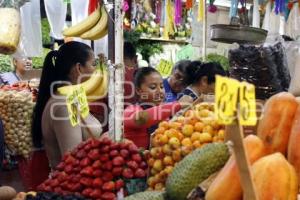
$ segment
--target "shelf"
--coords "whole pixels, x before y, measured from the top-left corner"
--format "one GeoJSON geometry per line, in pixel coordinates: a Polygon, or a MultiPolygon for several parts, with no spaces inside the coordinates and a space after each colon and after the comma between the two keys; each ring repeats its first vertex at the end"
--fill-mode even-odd
{"type": "Polygon", "coordinates": [[[141,37],[140,40],[146,40],[157,41],[169,43],[173,43],[184,44],[188,44],[189,42],[185,40],[171,40],[160,38],[153,38],[141,37]]]}

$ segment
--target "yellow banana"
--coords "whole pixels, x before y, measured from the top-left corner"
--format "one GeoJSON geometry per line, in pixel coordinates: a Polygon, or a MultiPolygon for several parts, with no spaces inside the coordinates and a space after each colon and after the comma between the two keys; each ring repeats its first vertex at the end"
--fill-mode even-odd
{"type": "Polygon", "coordinates": [[[104,98],[107,94],[108,90],[108,83],[109,81],[108,72],[106,68],[105,70],[103,66],[103,73],[102,71],[103,77],[100,85],[97,85],[96,89],[87,95],[88,101],[91,102],[104,98]]]}
{"type": "Polygon", "coordinates": [[[104,6],[102,6],[101,11],[101,17],[97,24],[92,28],[88,31],[80,35],[81,38],[83,39],[96,40],[101,38],[105,36],[107,31],[108,23],[108,15],[106,11],[104,6]]]}
{"type": "Polygon", "coordinates": [[[103,74],[102,69],[98,67],[91,76],[90,78],[82,83],[75,85],[71,85],[65,86],[58,88],[58,92],[63,95],[67,95],[73,92],[75,88],[79,85],[83,87],[86,93],[86,95],[88,95],[93,91],[101,84],[103,78],[103,74]]]}
{"type": "Polygon", "coordinates": [[[65,29],[64,31],[63,29],[63,35],[67,37],[74,37],[79,36],[83,33],[89,30],[94,27],[101,18],[101,15],[100,8],[98,8],[90,15],[87,18],[75,25],[65,29]]]}

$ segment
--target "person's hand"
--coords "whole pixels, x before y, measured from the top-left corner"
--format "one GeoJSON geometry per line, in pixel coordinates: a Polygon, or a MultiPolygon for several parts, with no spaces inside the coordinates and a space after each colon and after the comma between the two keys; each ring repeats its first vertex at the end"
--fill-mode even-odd
{"type": "Polygon", "coordinates": [[[185,108],[189,106],[193,103],[193,98],[187,95],[185,95],[181,97],[178,101],[182,108],[185,108]]]}

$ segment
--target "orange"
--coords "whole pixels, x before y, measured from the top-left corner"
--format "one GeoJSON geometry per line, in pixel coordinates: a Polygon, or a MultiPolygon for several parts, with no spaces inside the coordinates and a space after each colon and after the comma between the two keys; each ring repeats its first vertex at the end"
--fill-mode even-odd
{"type": "Polygon", "coordinates": [[[181,154],[182,156],[186,156],[187,155],[193,151],[193,147],[191,146],[184,146],[182,147],[181,148],[181,154]]]}
{"type": "Polygon", "coordinates": [[[181,152],[178,148],[176,151],[175,149],[172,153],[172,155],[173,161],[178,162],[181,160],[181,152]]]}
{"type": "Polygon", "coordinates": [[[154,158],[150,158],[147,162],[149,167],[153,167],[155,160],[154,158]]]}
{"type": "Polygon", "coordinates": [[[183,135],[187,137],[191,136],[194,131],[194,126],[190,124],[185,124],[182,129],[182,131],[183,135]]]}
{"type": "Polygon", "coordinates": [[[186,123],[191,125],[194,126],[199,120],[195,117],[187,119],[186,118],[186,123]]]}
{"type": "Polygon", "coordinates": [[[173,166],[167,166],[164,170],[167,174],[171,174],[171,173],[173,170],[173,166]]]}
{"type": "Polygon", "coordinates": [[[154,188],[155,190],[159,191],[163,190],[164,186],[163,183],[157,183],[154,188]]]}
{"type": "Polygon", "coordinates": [[[172,128],[172,129],[167,130],[165,133],[166,136],[167,134],[168,138],[176,137],[176,134],[174,134],[178,131],[176,130],[172,128]]]}
{"type": "Polygon", "coordinates": [[[181,123],[177,122],[169,122],[169,127],[173,129],[180,129],[182,125],[181,123]]]}
{"type": "Polygon", "coordinates": [[[212,142],[213,138],[212,137],[209,133],[202,133],[200,137],[200,142],[203,143],[208,143],[212,142]]]}
{"type": "Polygon", "coordinates": [[[191,137],[191,141],[193,142],[198,141],[200,140],[201,134],[200,132],[194,132],[191,137]]]}
{"type": "Polygon", "coordinates": [[[168,139],[169,139],[167,135],[163,134],[165,135],[161,135],[159,138],[159,144],[162,145],[167,144],[168,143],[168,139]]]}
{"type": "Polygon", "coordinates": [[[160,146],[159,143],[159,137],[162,135],[154,135],[154,136],[151,141],[151,145],[154,147],[160,146]]]}
{"type": "Polygon", "coordinates": [[[222,129],[218,131],[218,138],[224,140],[225,138],[225,130],[222,130],[222,129]]]}
{"type": "Polygon", "coordinates": [[[160,127],[156,129],[155,134],[165,134],[163,133],[167,130],[163,127],[160,127]]]}
{"type": "Polygon", "coordinates": [[[204,124],[201,122],[197,122],[194,126],[194,130],[199,132],[203,132],[202,131],[204,127],[204,124]]]}
{"type": "Polygon", "coordinates": [[[164,154],[168,155],[172,155],[172,149],[170,145],[169,144],[165,144],[162,148],[164,154]]]}
{"type": "Polygon", "coordinates": [[[184,138],[181,142],[182,145],[186,147],[191,147],[192,146],[192,142],[190,138],[184,138]]]}
{"type": "Polygon", "coordinates": [[[159,172],[153,168],[150,170],[151,175],[155,175],[159,172]]]}
{"type": "Polygon", "coordinates": [[[201,141],[194,141],[193,144],[193,146],[195,149],[203,147],[202,146],[200,142],[201,141]]]}
{"type": "Polygon", "coordinates": [[[176,136],[181,142],[184,138],[184,135],[180,132],[178,132],[177,131],[176,136]]]}
{"type": "Polygon", "coordinates": [[[189,110],[185,112],[184,117],[187,118],[191,118],[195,115],[194,114],[193,110],[189,110]]]}
{"type": "Polygon", "coordinates": [[[153,165],[153,169],[157,171],[161,171],[163,168],[163,164],[161,160],[155,160],[154,164],[153,165]]]}
{"type": "Polygon", "coordinates": [[[180,142],[178,138],[174,137],[173,137],[169,139],[169,145],[173,148],[175,149],[180,147],[180,142]]]}
{"type": "Polygon", "coordinates": [[[213,136],[214,135],[214,131],[212,127],[213,126],[207,125],[203,128],[203,132],[211,134],[213,136]]]}
{"type": "Polygon", "coordinates": [[[213,138],[213,142],[218,142],[219,139],[218,136],[214,136],[213,138]]]}
{"type": "Polygon", "coordinates": [[[216,130],[220,128],[220,126],[216,120],[213,120],[211,123],[212,128],[216,130]]]}
{"type": "Polygon", "coordinates": [[[178,122],[182,124],[185,122],[185,117],[184,116],[180,116],[175,120],[178,122]]]}
{"type": "Polygon", "coordinates": [[[166,165],[173,165],[174,163],[171,156],[165,156],[163,160],[163,164],[166,165]]]}
{"type": "Polygon", "coordinates": [[[166,121],[161,122],[159,123],[159,127],[161,127],[165,128],[165,130],[169,128],[169,123],[166,121]]]}
{"type": "Polygon", "coordinates": [[[149,177],[147,181],[148,185],[148,186],[153,187],[155,186],[156,182],[155,183],[155,178],[153,177],[149,177]]]}

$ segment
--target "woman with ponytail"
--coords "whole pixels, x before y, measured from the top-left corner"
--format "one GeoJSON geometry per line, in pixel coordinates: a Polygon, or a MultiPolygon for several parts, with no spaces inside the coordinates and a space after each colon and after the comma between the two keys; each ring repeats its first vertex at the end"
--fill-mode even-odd
{"type": "Polygon", "coordinates": [[[181,95],[179,95],[179,98],[183,96],[184,95],[188,95],[192,97],[194,101],[195,100],[202,94],[210,94],[214,93],[215,87],[215,80],[216,80],[215,76],[217,75],[226,76],[226,72],[225,71],[220,64],[212,62],[207,63],[203,63],[199,61],[194,61],[190,63],[186,69],[186,85],[190,85],[187,88],[182,91],[181,95]]]}
{"type": "Polygon", "coordinates": [[[64,153],[71,150],[84,140],[87,139],[87,131],[91,131],[95,137],[99,137],[102,130],[101,124],[91,115],[85,118],[86,126],[77,125],[73,127],[70,122],[66,102],[66,96],[58,95],[57,88],[67,84],[77,84],[87,79],[89,75],[91,75],[95,69],[95,61],[94,54],[91,48],[86,44],[74,41],[62,45],[59,50],[49,52],[45,59],[39,88],[39,93],[33,116],[32,136],[33,142],[35,148],[45,148],[50,165],[53,169],[60,161],[64,153]]]}

